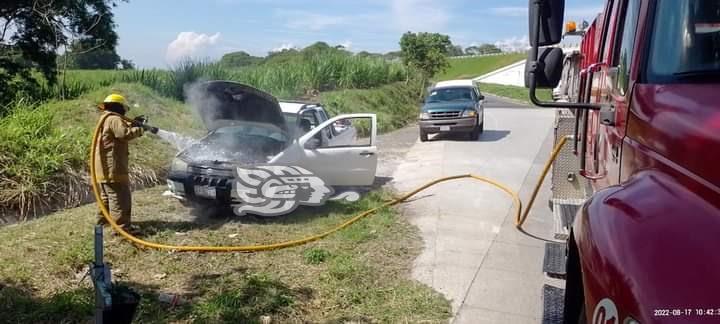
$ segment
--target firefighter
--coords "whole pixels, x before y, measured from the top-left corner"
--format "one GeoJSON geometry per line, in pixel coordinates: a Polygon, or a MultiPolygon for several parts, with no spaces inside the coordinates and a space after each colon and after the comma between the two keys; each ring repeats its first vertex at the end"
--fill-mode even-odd
{"type": "MultiPolygon", "coordinates": [[[[111,94],[104,99],[103,103],[98,106],[102,113],[102,117],[108,116],[104,122],[94,157],[96,168],[97,180],[100,186],[101,202],[107,209],[117,224],[127,230],[131,230],[131,193],[128,172],[129,155],[128,150],[128,142],[143,135],[143,125],[141,119],[137,119],[133,122],[129,122],[123,117],[129,108],[124,97],[117,94],[111,94]]],[[[101,212],[99,212],[98,224],[107,224],[101,212]]]]}

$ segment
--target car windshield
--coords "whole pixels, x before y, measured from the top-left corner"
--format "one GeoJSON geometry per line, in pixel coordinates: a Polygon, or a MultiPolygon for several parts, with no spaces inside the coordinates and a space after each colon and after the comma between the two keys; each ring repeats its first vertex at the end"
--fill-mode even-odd
{"type": "Polygon", "coordinates": [[[426,103],[438,102],[461,101],[473,101],[472,93],[472,89],[464,87],[457,87],[455,88],[449,88],[433,89],[429,95],[426,99],[426,103]]]}
{"type": "Polygon", "coordinates": [[[701,81],[705,80],[717,82],[720,71],[720,1],[714,0],[688,0],[684,1],[670,0],[661,0],[657,4],[648,70],[649,78],[662,81],[688,81],[692,80],[701,81]]]}

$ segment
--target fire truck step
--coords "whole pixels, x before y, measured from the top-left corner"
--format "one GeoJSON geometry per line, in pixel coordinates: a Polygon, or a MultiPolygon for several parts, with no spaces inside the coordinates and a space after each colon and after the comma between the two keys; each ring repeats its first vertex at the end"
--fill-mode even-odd
{"type": "Polygon", "coordinates": [[[543,264],[543,270],[549,277],[554,278],[561,279],[565,279],[566,275],[566,245],[562,243],[545,243],[545,248],[543,264]]]}
{"type": "Polygon", "coordinates": [[[563,289],[548,285],[543,285],[543,311],[542,324],[558,324],[563,323],[564,299],[564,289],[563,289]]]}
{"type": "Polygon", "coordinates": [[[570,228],[574,220],[576,214],[584,202],[582,199],[552,199],[552,209],[555,227],[554,226],[555,236],[556,239],[568,239],[570,228]]]}

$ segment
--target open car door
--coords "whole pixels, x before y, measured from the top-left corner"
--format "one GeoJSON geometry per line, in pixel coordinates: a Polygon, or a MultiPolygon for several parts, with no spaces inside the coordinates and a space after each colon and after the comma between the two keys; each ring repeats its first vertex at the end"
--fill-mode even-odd
{"type": "Polygon", "coordinates": [[[376,145],[377,129],[376,114],[344,114],[330,119],[324,122],[299,138],[294,149],[298,154],[292,154],[293,164],[308,169],[330,186],[370,186],[374,181],[377,165],[377,149],[376,145]],[[322,134],[334,134],[331,138],[322,134]]]}

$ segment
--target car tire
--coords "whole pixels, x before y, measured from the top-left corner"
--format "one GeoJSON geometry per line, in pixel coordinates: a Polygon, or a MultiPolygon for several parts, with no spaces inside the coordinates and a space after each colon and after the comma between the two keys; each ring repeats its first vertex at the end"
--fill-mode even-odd
{"type": "Polygon", "coordinates": [[[421,142],[425,142],[428,141],[428,133],[422,130],[420,130],[420,138],[421,142]]]}
{"type": "Polygon", "coordinates": [[[479,133],[477,125],[474,130],[469,133],[468,133],[470,142],[471,141],[477,141],[479,138],[479,133]]]}
{"type": "Polygon", "coordinates": [[[484,120],[485,119],[481,120],[478,126],[478,133],[481,134],[484,132],[484,120]]]}

